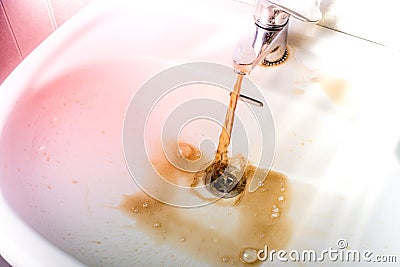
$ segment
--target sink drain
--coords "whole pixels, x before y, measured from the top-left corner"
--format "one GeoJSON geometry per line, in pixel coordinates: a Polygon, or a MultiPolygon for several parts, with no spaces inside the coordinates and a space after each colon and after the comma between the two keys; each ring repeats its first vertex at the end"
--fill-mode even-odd
{"type": "Polygon", "coordinates": [[[217,176],[215,168],[213,168],[208,172],[206,173],[205,180],[206,188],[213,194],[218,197],[227,198],[232,198],[240,194],[244,189],[246,184],[246,180],[243,176],[242,171],[237,168],[233,166],[228,166],[221,175],[217,176]]]}

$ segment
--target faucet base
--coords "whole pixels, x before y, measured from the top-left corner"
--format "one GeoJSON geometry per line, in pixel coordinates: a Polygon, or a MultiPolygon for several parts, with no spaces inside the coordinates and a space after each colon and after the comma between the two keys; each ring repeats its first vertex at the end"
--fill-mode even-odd
{"type": "Polygon", "coordinates": [[[281,58],[277,60],[273,61],[270,61],[266,59],[264,59],[261,63],[262,66],[269,66],[267,67],[273,66],[277,66],[285,62],[287,59],[289,55],[288,49],[286,48],[281,58]]]}

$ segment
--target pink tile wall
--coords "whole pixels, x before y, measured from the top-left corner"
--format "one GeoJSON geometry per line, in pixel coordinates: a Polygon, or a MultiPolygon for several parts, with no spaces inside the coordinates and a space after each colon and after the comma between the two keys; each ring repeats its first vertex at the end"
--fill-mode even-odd
{"type": "Polygon", "coordinates": [[[54,13],[56,24],[58,26],[62,25],[62,24],[75,14],[91,0],[67,0],[69,1],[63,0],[49,0],[50,5],[54,13]]]}
{"type": "Polygon", "coordinates": [[[0,84],[18,64],[26,56],[50,34],[88,3],[91,0],[0,0],[0,84]]]}
{"type": "Polygon", "coordinates": [[[40,43],[51,33],[55,30],[49,15],[47,0],[1,0],[9,19],[10,24],[20,48],[22,56],[25,57],[40,43]]]}
{"type": "Polygon", "coordinates": [[[22,56],[18,52],[16,41],[14,40],[12,32],[10,26],[9,28],[8,20],[0,1],[0,84],[8,75],[18,64],[22,60],[22,56]]]}

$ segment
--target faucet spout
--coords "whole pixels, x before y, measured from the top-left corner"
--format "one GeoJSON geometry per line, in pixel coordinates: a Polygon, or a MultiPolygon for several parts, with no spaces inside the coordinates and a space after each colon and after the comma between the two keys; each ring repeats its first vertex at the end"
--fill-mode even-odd
{"type": "Polygon", "coordinates": [[[234,71],[239,74],[245,75],[250,73],[258,64],[269,62],[279,62],[286,54],[286,50],[288,30],[288,25],[287,23],[280,29],[266,29],[257,25],[256,23],[255,27],[254,34],[246,37],[239,41],[234,51],[233,56],[234,71]]]}

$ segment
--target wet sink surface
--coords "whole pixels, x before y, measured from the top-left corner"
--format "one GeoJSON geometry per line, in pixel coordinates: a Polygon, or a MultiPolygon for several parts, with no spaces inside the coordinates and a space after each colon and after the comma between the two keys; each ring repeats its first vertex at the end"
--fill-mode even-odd
{"type": "MultiPolygon", "coordinates": [[[[130,99],[145,81],[162,70],[183,63],[203,60],[230,66],[232,52],[241,34],[251,22],[252,7],[235,1],[178,3],[173,1],[155,10],[150,3],[133,6],[123,3],[111,5],[96,3],[90,5],[51,36],[20,65],[1,86],[1,112],[0,179],[3,214],[7,205],[25,223],[54,245],[85,264],[93,266],[129,266],[150,263],[154,265],[199,264],[205,265],[213,263],[204,259],[201,263],[187,251],[159,243],[119,207],[123,199],[140,191],[131,178],[125,163],[122,145],[123,122],[130,99]],[[197,10],[187,14],[180,10],[197,10]]],[[[371,250],[374,254],[391,255],[398,253],[400,236],[396,228],[400,221],[396,206],[399,202],[398,190],[400,174],[399,158],[400,126],[396,119],[400,111],[395,64],[400,56],[389,49],[313,25],[292,21],[289,36],[289,60],[283,65],[271,68],[257,67],[249,77],[265,94],[275,121],[276,149],[272,169],[286,175],[291,188],[290,207],[286,218],[291,221],[290,236],[285,249],[314,249],[318,251],[337,247],[337,239],[345,239],[352,249],[371,250]]],[[[9,244],[21,245],[10,236],[17,231],[3,226],[2,233],[9,244]]],[[[13,255],[10,249],[8,254],[12,262],[19,262],[13,255]]],[[[28,244],[35,247],[35,239],[27,239],[28,244]]],[[[6,256],[7,245],[1,244],[6,256]]],[[[64,262],[66,255],[57,259],[64,262]]]]}

